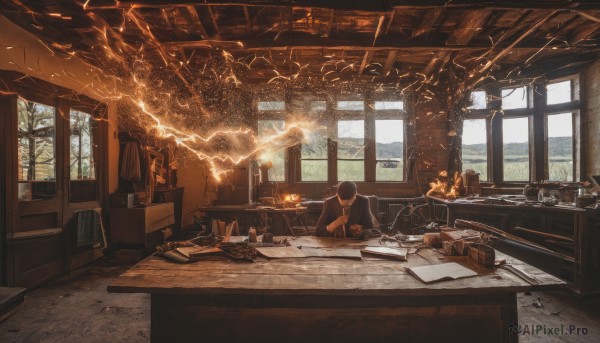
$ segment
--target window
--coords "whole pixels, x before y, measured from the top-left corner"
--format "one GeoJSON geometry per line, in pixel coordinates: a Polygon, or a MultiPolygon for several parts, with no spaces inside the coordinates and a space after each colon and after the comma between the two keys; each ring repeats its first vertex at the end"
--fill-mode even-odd
{"type": "Polygon", "coordinates": [[[374,105],[374,109],[377,110],[402,110],[404,109],[404,105],[403,101],[375,101],[374,105]]]}
{"type": "Polygon", "coordinates": [[[547,104],[550,105],[565,103],[572,101],[571,87],[571,80],[561,82],[551,83],[547,85],[547,104]]]}
{"type": "Polygon", "coordinates": [[[463,121],[462,142],[462,157],[462,170],[465,171],[468,169],[473,170],[480,175],[480,180],[487,180],[487,157],[488,153],[487,144],[487,140],[486,119],[466,119],[463,121]]]}
{"type": "Polygon", "coordinates": [[[55,107],[49,106],[20,98],[17,100],[18,116],[18,179],[19,183],[18,190],[18,200],[27,200],[51,198],[55,195],[55,124],[55,107]]]}
{"type": "Polygon", "coordinates": [[[326,101],[322,101],[318,100],[320,101],[312,101],[309,106],[309,112],[313,113],[317,113],[326,111],[326,101]]]}
{"type": "Polygon", "coordinates": [[[485,109],[487,108],[486,97],[486,92],[484,91],[473,91],[471,94],[471,99],[472,105],[468,108],[471,109],[485,109]]]}
{"type": "MultiPolygon", "coordinates": [[[[271,164],[272,166],[268,172],[269,181],[285,181],[285,174],[286,170],[285,161],[285,149],[280,147],[276,150],[269,150],[268,148],[273,145],[265,143],[266,149],[262,151],[261,155],[259,157],[259,162],[262,164],[271,164]]],[[[258,135],[261,140],[264,140],[280,131],[285,130],[285,121],[281,120],[258,120],[258,135]]]]}
{"type": "Polygon", "coordinates": [[[327,135],[324,129],[320,129],[311,133],[310,137],[306,137],[307,142],[302,144],[301,153],[301,181],[327,181],[328,177],[328,144],[327,135]]]}
{"type": "Polygon", "coordinates": [[[356,111],[363,111],[364,109],[364,101],[338,101],[337,104],[337,110],[356,111]]]}
{"type": "Polygon", "coordinates": [[[364,167],[365,129],[364,120],[340,120],[338,123],[338,146],[337,157],[338,181],[364,181],[364,167]]]}
{"type": "MultiPolygon", "coordinates": [[[[300,154],[300,181],[311,182],[326,182],[328,179],[328,136],[325,126],[321,126],[314,131],[312,131],[302,144],[300,154]]],[[[327,101],[319,100],[308,102],[308,113],[311,118],[318,118],[327,110],[327,101]]]]}
{"type": "Polygon", "coordinates": [[[504,181],[529,181],[530,177],[529,152],[529,121],[527,117],[519,118],[503,118],[503,153],[504,181]]]}
{"type": "Polygon", "coordinates": [[[402,181],[403,177],[404,135],[404,129],[403,120],[375,120],[375,127],[376,157],[377,162],[376,169],[376,181],[402,181]]]}
{"type": "Polygon", "coordinates": [[[528,108],[528,94],[527,87],[523,86],[523,87],[504,89],[503,88],[501,92],[502,100],[502,109],[506,110],[515,109],[528,108]]]}
{"type": "Polygon", "coordinates": [[[76,180],[95,179],[94,157],[93,154],[93,124],[91,115],[77,110],[71,109],[70,114],[70,176],[71,180],[76,180]]]}
{"type": "Polygon", "coordinates": [[[261,111],[284,111],[285,109],[285,102],[283,101],[259,101],[258,104],[258,110],[261,111]]]}
{"type": "Polygon", "coordinates": [[[548,155],[549,179],[555,181],[574,181],[573,170],[573,138],[572,113],[551,114],[547,116],[548,155]]]}

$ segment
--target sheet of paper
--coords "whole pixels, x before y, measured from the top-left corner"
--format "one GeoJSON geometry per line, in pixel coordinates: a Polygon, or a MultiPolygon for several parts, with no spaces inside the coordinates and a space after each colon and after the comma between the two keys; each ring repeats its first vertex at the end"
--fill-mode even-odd
{"type": "Polygon", "coordinates": [[[355,249],[331,248],[319,248],[303,247],[302,250],[307,257],[318,257],[339,258],[362,259],[362,256],[359,249],[355,249]]]}
{"type": "Polygon", "coordinates": [[[408,248],[396,248],[384,247],[380,246],[378,247],[366,247],[360,250],[368,254],[376,255],[384,257],[392,258],[405,261],[407,260],[408,248]]]}
{"type": "Polygon", "coordinates": [[[256,247],[257,250],[264,256],[268,258],[302,258],[306,257],[303,251],[293,246],[287,246],[285,247],[256,247]]]}
{"type": "Polygon", "coordinates": [[[466,277],[477,276],[478,274],[474,271],[459,264],[454,262],[440,264],[412,267],[408,267],[405,269],[422,282],[427,283],[446,280],[452,280],[466,277]]]}

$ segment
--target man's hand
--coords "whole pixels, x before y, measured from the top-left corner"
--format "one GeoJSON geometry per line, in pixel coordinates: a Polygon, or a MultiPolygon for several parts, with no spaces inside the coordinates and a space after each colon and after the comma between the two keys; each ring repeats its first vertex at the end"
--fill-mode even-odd
{"type": "Polygon", "coordinates": [[[348,215],[344,215],[339,217],[326,227],[329,232],[332,232],[336,230],[339,227],[347,223],[348,221],[348,215]]]}

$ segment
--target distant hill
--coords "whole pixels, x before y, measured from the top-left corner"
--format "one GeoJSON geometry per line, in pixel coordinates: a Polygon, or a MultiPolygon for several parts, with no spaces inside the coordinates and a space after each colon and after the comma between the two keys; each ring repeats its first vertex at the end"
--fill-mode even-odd
{"type": "MultiPolygon", "coordinates": [[[[572,152],[572,137],[551,137],[549,140],[549,156],[570,156],[572,152]]],[[[505,146],[504,153],[505,155],[516,156],[524,156],[529,147],[527,143],[510,143],[505,146]]],[[[486,156],[486,145],[484,144],[463,145],[463,155],[475,157],[476,156],[486,156]]]]}
{"type": "MultiPolygon", "coordinates": [[[[376,151],[378,158],[402,158],[403,154],[403,142],[394,142],[390,143],[376,143],[376,151]]],[[[354,138],[343,138],[338,140],[338,150],[341,156],[350,156],[358,150],[362,149],[364,144],[362,139],[354,138]]]]}

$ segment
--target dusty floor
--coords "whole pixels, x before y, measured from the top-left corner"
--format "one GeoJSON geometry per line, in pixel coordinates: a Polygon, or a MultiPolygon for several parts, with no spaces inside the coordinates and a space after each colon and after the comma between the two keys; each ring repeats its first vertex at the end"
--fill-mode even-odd
{"type": "MultiPolygon", "coordinates": [[[[130,294],[108,294],[105,287],[118,275],[136,262],[142,256],[137,251],[121,250],[113,258],[100,260],[46,286],[33,290],[26,294],[25,303],[18,312],[0,324],[0,342],[148,342],[150,331],[150,299],[148,295],[130,294]]],[[[578,298],[567,292],[518,294],[519,310],[519,323],[522,329],[521,342],[600,342],[600,297],[578,298]],[[549,329],[562,327],[564,335],[548,334],[549,329]],[[571,324],[580,329],[578,334],[568,334],[571,324]]]]}

